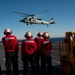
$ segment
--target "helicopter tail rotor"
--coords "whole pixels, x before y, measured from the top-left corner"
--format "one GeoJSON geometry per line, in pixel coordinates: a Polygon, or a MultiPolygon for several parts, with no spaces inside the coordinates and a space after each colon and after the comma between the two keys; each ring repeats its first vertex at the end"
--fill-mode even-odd
{"type": "Polygon", "coordinates": [[[52,17],[49,23],[51,24],[55,24],[55,22],[53,18],[52,17]]]}

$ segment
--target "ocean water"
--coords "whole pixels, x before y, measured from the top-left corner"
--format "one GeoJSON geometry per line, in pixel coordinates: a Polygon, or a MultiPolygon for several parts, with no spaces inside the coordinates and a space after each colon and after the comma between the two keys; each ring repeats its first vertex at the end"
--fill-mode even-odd
{"type": "MultiPolygon", "coordinates": [[[[57,38],[51,38],[49,39],[53,42],[62,42],[64,39],[64,37],[59,37],[57,38]]],[[[19,42],[22,42],[22,40],[19,40],[19,42]]]]}
{"type": "Polygon", "coordinates": [[[57,38],[51,38],[49,39],[53,42],[61,42],[66,38],[64,37],[59,37],[57,38]]]}
{"type": "MultiPolygon", "coordinates": [[[[59,37],[57,38],[51,38],[49,39],[53,42],[62,42],[64,39],[64,37],[59,37]]],[[[18,42],[22,42],[22,40],[18,40],[18,42]]],[[[0,45],[2,42],[3,41],[0,41],[0,45]]]]}

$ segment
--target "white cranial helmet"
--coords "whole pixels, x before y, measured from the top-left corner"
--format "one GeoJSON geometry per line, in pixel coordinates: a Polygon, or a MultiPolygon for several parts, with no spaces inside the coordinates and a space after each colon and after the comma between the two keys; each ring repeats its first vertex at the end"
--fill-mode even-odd
{"type": "Polygon", "coordinates": [[[44,32],[43,37],[45,38],[49,38],[50,37],[48,32],[44,32]]]}
{"type": "Polygon", "coordinates": [[[32,37],[32,33],[30,32],[26,32],[25,37],[27,37],[31,38],[32,37]]]}
{"type": "Polygon", "coordinates": [[[42,36],[43,34],[44,33],[40,32],[36,35],[38,36],[42,36]]]}
{"type": "Polygon", "coordinates": [[[11,35],[12,31],[8,28],[4,30],[4,34],[10,33],[11,35]]]}

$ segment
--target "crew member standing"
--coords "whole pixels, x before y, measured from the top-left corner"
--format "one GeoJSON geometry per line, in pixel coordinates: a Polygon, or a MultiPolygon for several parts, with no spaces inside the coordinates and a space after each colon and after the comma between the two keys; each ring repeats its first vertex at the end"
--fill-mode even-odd
{"type": "Polygon", "coordinates": [[[34,73],[31,75],[35,75],[36,73],[36,68],[34,60],[35,61],[34,57],[35,59],[34,55],[35,51],[36,51],[37,47],[36,43],[32,37],[33,37],[31,32],[26,32],[25,37],[27,39],[23,40],[21,47],[21,55],[24,68],[23,73],[23,75],[27,75],[28,73],[28,71],[29,61],[32,69],[32,73],[34,73]]]}
{"type": "Polygon", "coordinates": [[[44,38],[42,37],[43,33],[41,32],[40,32],[36,35],[39,36],[35,38],[35,39],[37,46],[37,50],[35,56],[36,68],[37,66],[38,71],[40,71],[40,63],[39,62],[40,58],[39,60],[40,56],[41,46],[44,38]]]}
{"type": "Polygon", "coordinates": [[[42,75],[46,75],[46,71],[47,67],[46,69],[46,63],[48,66],[48,75],[52,75],[52,66],[51,55],[52,43],[50,39],[49,40],[50,37],[48,32],[44,32],[43,36],[44,38],[42,45],[41,56],[41,67],[42,75]]]}
{"type": "Polygon", "coordinates": [[[2,42],[4,46],[5,52],[5,60],[6,58],[5,64],[7,72],[7,75],[11,75],[11,65],[12,63],[13,71],[13,75],[18,75],[18,48],[19,50],[18,45],[18,41],[16,37],[17,36],[11,35],[12,33],[12,31],[8,28],[4,30],[4,35],[6,35],[2,38],[2,42]]]}

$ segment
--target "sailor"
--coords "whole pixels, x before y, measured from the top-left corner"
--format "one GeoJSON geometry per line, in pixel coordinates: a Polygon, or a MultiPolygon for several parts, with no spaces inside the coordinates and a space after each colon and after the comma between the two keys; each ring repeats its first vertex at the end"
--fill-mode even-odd
{"type": "Polygon", "coordinates": [[[6,35],[2,38],[2,42],[4,46],[5,52],[5,60],[6,58],[5,64],[7,72],[7,75],[11,75],[11,65],[12,63],[13,71],[13,75],[18,75],[18,49],[19,51],[18,45],[18,41],[16,36],[10,34],[12,34],[12,31],[8,28],[4,30],[4,35],[6,35]]]}
{"type": "Polygon", "coordinates": [[[47,70],[48,72],[48,75],[52,75],[52,66],[51,55],[52,43],[50,39],[50,36],[48,32],[44,32],[43,35],[44,39],[42,44],[41,55],[41,67],[42,75],[46,75],[47,74],[46,71],[47,70]],[[48,71],[47,69],[46,64],[48,65],[48,71]]]}
{"type": "Polygon", "coordinates": [[[39,74],[40,72],[40,65],[41,67],[40,62],[40,56],[41,46],[44,39],[42,36],[44,34],[41,32],[40,31],[37,35],[37,37],[35,39],[37,46],[37,50],[35,56],[35,61],[38,72],[39,74]]]}
{"type": "Polygon", "coordinates": [[[31,32],[26,32],[25,37],[27,39],[23,40],[23,41],[21,45],[21,56],[23,64],[24,70],[23,71],[23,75],[27,75],[28,74],[28,70],[29,64],[30,63],[32,71],[32,75],[35,75],[36,73],[35,58],[34,60],[35,56],[34,55],[37,48],[36,42],[34,41],[33,36],[31,32]]]}

